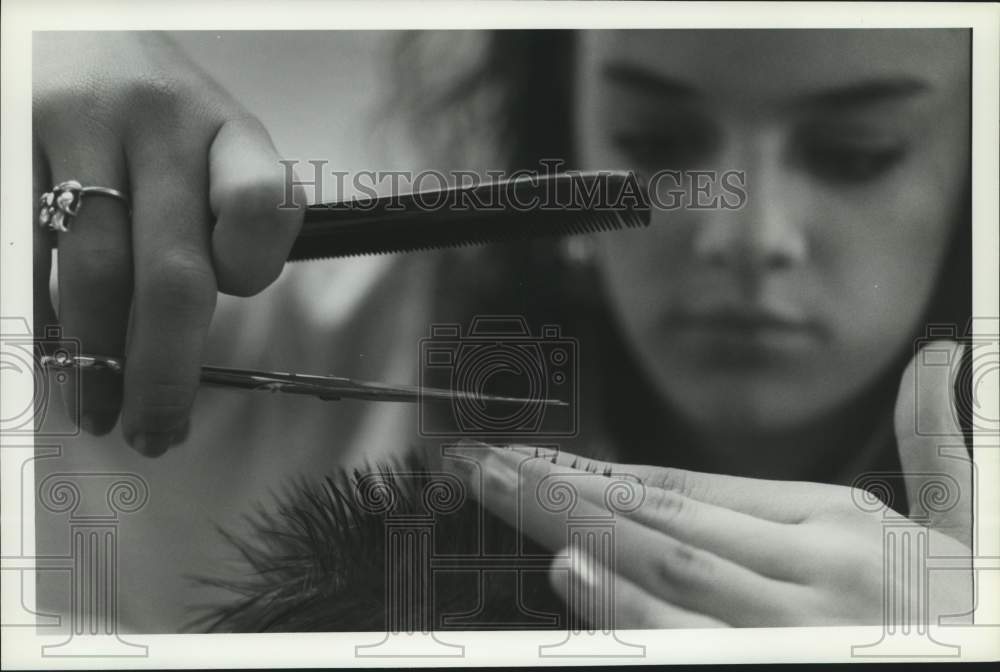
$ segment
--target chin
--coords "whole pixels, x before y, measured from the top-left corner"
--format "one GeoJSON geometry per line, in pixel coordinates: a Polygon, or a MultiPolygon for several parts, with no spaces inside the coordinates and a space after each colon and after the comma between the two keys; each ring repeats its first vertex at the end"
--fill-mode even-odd
{"type": "Polygon", "coordinates": [[[730,374],[687,379],[674,379],[666,395],[670,403],[695,426],[708,428],[713,432],[762,435],[778,433],[799,427],[823,415],[826,406],[823,393],[807,387],[789,385],[784,381],[746,375],[730,374]]]}

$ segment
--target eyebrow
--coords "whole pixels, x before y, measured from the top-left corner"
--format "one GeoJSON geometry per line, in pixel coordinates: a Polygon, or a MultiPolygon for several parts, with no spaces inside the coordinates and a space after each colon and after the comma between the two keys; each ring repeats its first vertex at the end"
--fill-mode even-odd
{"type": "MultiPolygon", "coordinates": [[[[794,106],[825,108],[846,107],[868,105],[908,98],[927,92],[931,87],[926,81],[909,77],[898,77],[858,82],[836,88],[806,94],[792,102],[794,106]]],[[[603,76],[614,84],[634,89],[648,95],[689,99],[698,97],[701,93],[697,87],[690,83],[651,71],[629,63],[613,62],[603,67],[603,76]]]]}
{"type": "Polygon", "coordinates": [[[671,78],[628,63],[612,62],[603,68],[604,77],[616,84],[630,88],[638,89],[645,93],[659,96],[682,97],[695,97],[698,93],[698,89],[692,85],[681,80],[671,78]]]}
{"type": "Polygon", "coordinates": [[[806,95],[800,100],[803,105],[811,107],[841,107],[869,105],[896,100],[910,98],[928,91],[931,87],[926,81],[904,77],[890,79],[865,81],[838,88],[806,95]]]}

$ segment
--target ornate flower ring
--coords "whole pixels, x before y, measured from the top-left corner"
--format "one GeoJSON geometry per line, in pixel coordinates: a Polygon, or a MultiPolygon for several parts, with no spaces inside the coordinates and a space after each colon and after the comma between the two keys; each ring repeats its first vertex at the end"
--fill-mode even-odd
{"type": "Polygon", "coordinates": [[[126,196],[117,190],[104,187],[83,187],[78,181],[70,180],[55,185],[52,190],[42,195],[40,201],[39,225],[54,231],[68,232],[67,224],[72,217],[77,215],[83,203],[84,197],[90,195],[96,195],[114,198],[120,200],[129,208],[129,202],[126,196]]]}

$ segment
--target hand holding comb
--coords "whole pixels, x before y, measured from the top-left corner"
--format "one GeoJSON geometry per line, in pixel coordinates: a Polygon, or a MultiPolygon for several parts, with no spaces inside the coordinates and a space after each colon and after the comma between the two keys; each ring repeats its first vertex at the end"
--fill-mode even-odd
{"type": "MultiPolygon", "coordinates": [[[[501,242],[649,226],[649,208],[643,192],[624,198],[626,188],[637,186],[631,173],[603,171],[559,174],[515,179],[400,196],[392,195],[366,201],[319,204],[307,207],[303,225],[288,258],[289,262],[328,258],[390,253],[501,242]]],[[[566,405],[558,400],[488,396],[473,392],[356,381],[341,377],[202,366],[201,383],[218,386],[308,395],[325,400],[356,399],[375,401],[451,401],[461,399],[500,403],[566,405]]],[[[122,358],[81,354],[75,355],[44,356],[41,363],[47,368],[95,368],[121,373],[125,364],[122,358]]]]}

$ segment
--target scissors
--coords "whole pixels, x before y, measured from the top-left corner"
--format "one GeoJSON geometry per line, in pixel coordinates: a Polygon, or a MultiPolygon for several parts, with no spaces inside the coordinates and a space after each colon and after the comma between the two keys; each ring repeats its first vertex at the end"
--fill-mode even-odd
{"type": "MultiPolygon", "coordinates": [[[[480,403],[491,402],[518,404],[536,404],[546,406],[568,406],[565,401],[543,398],[524,398],[490,395],[475,392],[359,381],[343,377],[242,369],[213,366],[202,366],[200,378],[201,383],[214,386],[306,395],[327,401],[350,399],[391,402],[411,402],[467,400],[480,403]]],[[[46,355],[41,358],[42,367],[48,369],[104,370],[121,374],[124,370],[124,358],[85,354],[71,355],[62,351],[53,355],[46,355]]]]}
{"type": "MultiPolygon", "coordinates": [[[[557,236],[650,226],[649,199],[644,196],[635,202],[623,197],[631,184],[642,191],[633,174],[621,171],[591,171],[518,178],[409,195],[380,197],[362,206],[349,202],[318,204],[307,207],[302,229],[289,255],[288,262],[334,257],[391,253],[550,236],[557,236]],[[426,200],[448,204],[444,209],[430,209],[421,204],[426,200]],[[488,204],[492,207],[480,210],[469,204],[488,204]]],[[[203,366],[199,380],[208,385],[314,396],[323,400],[359,399],[373,401],[413,402],[466,400],[476,403],[492,402],[566,407],[568,403],[554,399],[506,397],[467,391],[358,381],[342,377],[203,366]]],[[[109,370],[121,374],[124,369],[124,358],[62,352],[41,358],[44,368],[109,370]]]]}

